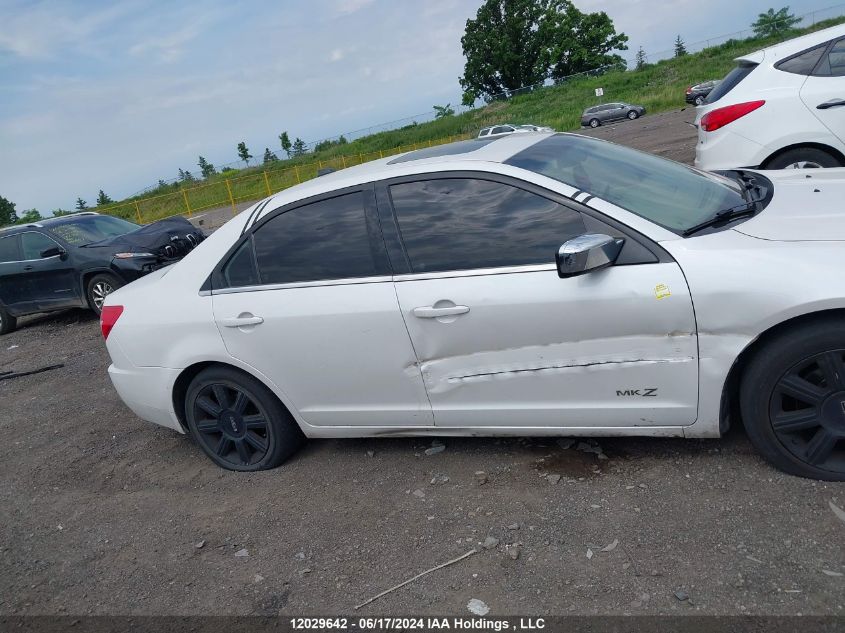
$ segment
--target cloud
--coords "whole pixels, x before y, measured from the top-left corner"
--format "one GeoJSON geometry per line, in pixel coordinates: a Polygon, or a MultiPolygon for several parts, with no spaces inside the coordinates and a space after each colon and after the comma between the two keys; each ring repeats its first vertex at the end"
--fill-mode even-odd
{"type": "Polygon", "coordinates": [[[334,14],[340,16],[352,14],[364,9],[373,4],[376,0],[334,0],[334,14]]]}

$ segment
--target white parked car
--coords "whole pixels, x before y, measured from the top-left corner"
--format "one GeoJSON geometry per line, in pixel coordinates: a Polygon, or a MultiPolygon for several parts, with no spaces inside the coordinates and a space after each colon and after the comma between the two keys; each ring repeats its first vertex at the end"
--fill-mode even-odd
{"type": "Polygon", "coordinates": [[[755,167],[763,169],[845,167],[845,23],[776,45],[737,59],[738,64],[709,95],[704,105],[697,108],[696,123],[698,130],[695,166],[709,170],[755,167]]]}
{"type": "Polygon", "coordinates": [[[140,417],[191,435],[216,464],[238,471],[278,466],[307,437],[453,435],[718,437],[739,416],[762,456],[786,471],[820,479],[845,480],[845,278],[837,274],[845,260],[845,170],[769,173],[746,171],[712,174],[600,140],[571,134],[515,134],[492,140],[473,140],[426,149],[336,172],[281,192],[235,217],[172,267],[155,272],[109,295],[102,316],[113,384],[126,404],[140,417]]]}
{"type": "Polygon", "coordinates": [[[530,124],[501,124],[499,125],[482,128],[479,132],[478,137],[479,139],[499,137],[516,133],[543,132],[554,132],[552,128],[530,124]]]}

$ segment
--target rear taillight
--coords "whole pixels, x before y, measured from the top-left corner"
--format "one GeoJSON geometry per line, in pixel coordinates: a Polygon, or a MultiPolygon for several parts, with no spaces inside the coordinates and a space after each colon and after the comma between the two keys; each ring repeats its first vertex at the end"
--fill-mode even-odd
{"type": "Polygon", "coordinates": [[[686,90],[686,94],[691,94],[692,90],[692,87],[688,87],[686,90]]]}
{"type": "Polygon", "coordinates": [[[124,310],[124,307],[119,305],[113,306],[103,306],[100,318],[101,329],[104,339],[107,339],[111,331],[124,310]]]}
{"type": "Polygon", "coordinates": [[[723,107],[713,110],[704,115],[700,122],[701,129],[707,132],[711,132],[725,126],[759,108],[765,104],[765,100],[757,100],[723,107]]]}

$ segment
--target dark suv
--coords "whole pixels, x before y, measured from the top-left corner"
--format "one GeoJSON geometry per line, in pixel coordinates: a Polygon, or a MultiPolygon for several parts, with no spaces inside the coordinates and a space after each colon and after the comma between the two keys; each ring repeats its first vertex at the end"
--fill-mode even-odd
{"type": "Polygon", "coordinates": [[[182,217],[165,219],[149,225],[140,226],[122,219],[90,212],[49,219],[30,224],[0,229],[0,335],[15,330],[17,317],[31,314],[76,307],[90,308],[99,314],[106,296],[116,289],[148,273],[178,261],[204,239],[203,233],[182,217]]]}

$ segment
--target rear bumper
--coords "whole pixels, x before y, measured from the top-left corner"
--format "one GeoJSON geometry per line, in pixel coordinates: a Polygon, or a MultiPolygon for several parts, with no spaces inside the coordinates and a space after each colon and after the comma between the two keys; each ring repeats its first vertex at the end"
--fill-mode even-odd
{"type": "Polygon", "coordinates": [[[173,388],[180,371],[173,369],[154,367],[117,368],[113,363],[108,369],[109,376],[118,394],[125,404],[139,417],[147,421],[185,433],[174,411],[172,398],[173,388]]]}
{"type": "Polygon", "coordinates": [[[727,127],[713,132],[704,132],[699,130],[694,164],[698,169],[709,170],[744,168],[760,165],[770,154],[768,148],[734,132],[727,127]]]}

